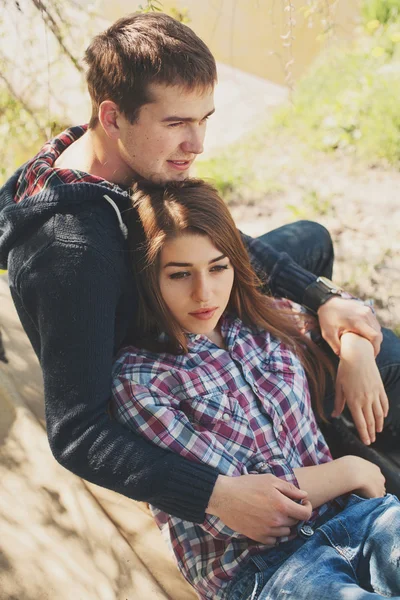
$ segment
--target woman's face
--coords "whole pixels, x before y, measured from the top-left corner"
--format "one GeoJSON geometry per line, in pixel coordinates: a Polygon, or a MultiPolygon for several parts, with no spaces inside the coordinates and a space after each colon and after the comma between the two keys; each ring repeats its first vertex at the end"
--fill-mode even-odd
{"type": "Polygon", "coordinates": [[[161,252],[160,261],[159,281],[161,294],[170,311],[183,330],[191,333],[208,335],[213,332],[229,301],[234,279],[234,271],[229,259],[222,254],[213,244],[208,236],[188,233],[179,236],[166,242],[161,252]]]}

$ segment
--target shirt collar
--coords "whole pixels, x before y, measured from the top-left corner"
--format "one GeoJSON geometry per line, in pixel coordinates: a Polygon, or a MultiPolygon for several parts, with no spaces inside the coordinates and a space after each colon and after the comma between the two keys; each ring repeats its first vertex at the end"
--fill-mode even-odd
{"type": "MultiPolygon", "coordinates": [[[[228,351],[232,349],[235,343],[242,326],[241,320],[233,315],[226,313],[221,317],[220,323],[221,327],[221,333],[225,343],[225,346],[228,351]]],[[[188,347],[189,351],[193,351],[200,346],[206,347],[211,345],[215,345],[206,335],[202,334],[187,333],[186,335],[188,342],[188,347]]]]}

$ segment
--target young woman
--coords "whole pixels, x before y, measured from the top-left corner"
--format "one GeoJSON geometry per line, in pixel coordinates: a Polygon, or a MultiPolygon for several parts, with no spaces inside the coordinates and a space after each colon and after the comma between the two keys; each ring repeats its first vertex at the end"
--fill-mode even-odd
{"type": "MultiPolygon", "coordinates": [[[[154,443],[195,461],[215,466],[223,476],[235,477],[270,473],[294,484],[306,493],[304,502],[313,505],[309,520],[284,531],[276,547],[263,546],[231,530],[216,516],[207,516],[201,526],[153,509],[156,522],[168,539],[181,571],[203,599],[256,600],[287,598],[294,600],[357,599],[400,597],[400,505],[396,498],[385,494],[385,481],[378,467],[353,455],[333,460],[315,420],[311,398],[320,412],[324,378],[329,366],[317,346],[304,333],[307,326],[298,306],[263,296],[229,211],[214,189],[203,182],[192,180],[160,187],[144,183],[136,189],[135,204],[140,220],[131,230],[134,269],[142,298],[141,310],[132,339],[134,345],[124,349],[115,362],[113,388],[113,414],[120,421],[154,443]]],[[[342,335],[340,359],[350,380],[357,375],[360,362],[379,378],[371,344],[352,333],[342,335]]]]}

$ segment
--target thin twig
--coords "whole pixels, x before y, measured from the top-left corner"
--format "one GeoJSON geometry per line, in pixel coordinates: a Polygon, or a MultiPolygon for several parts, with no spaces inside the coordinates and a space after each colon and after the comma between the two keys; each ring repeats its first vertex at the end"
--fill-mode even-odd
{"type": "Polygon", "coordinates": [[[46,131],[37,119],[33,110],[18,93],[15,89],[11,83],[4,74],[4,73],[0,71],[0,79],[3,81],[11,95],[18,101],[26,112],[30,115],[36,126],[43,136],[46,138],[46,131]]]}
{"type": "Polygon", "coordinates": [[[79,63],[78,59],[74,56],[72,54],[67,47],[64,40],[59,27],[50,11],[44,4],[41,0],[31,0],[36,9],[40,12],[45,23],[53,34],[65,55],[68,57],[74,66],[80,73],[85,72],[83,68],[79,63]]]}

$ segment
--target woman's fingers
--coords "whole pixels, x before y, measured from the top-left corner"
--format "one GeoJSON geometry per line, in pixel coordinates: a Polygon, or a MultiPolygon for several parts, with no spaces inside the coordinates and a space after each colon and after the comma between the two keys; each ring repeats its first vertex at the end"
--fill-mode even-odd
{"type": "Polygon", "coordinates": [[[380,397],[378,397],[378,398],[373,404],[372,408],[375,421],[375,428],[376,432],[380,432],[383,430],[384,418],[384,412],[381,404],[380,397]]]}
{"type": "Polygon", "coordinates": [[[366,424],[367,429],[369,438],[371,443],[375,442],[376,438],[376,431],[375,418],[373,409],[373,405],[370,401],[363,409],[363,413],[366,424]]]}
{"type": "Polygon", "coordinates": [[[387,417],[389,409],[389,403],[387,395],[383,386],[382,384],[380,395],[380,402],[383,412],[385,418],[387,417]]]}
{"type": "Polygon", "coordinates": [[[366,420],[364,416],[363,412],[360,407],[355,407],[352,411],[353,420],[359,434],[360,439],[364,444],[369,445],[371,441],[369,434],[366,420]]]}
{"type": "Polygon", "coordinates": [[[345,398],[342,386],[340,381],[338,382],[337,380],[336,384],[336,388],[335,399],[334,409],[331,416],[334,417],[339,417],[342,412],[343,412],[345,405],[345,398]]]}

